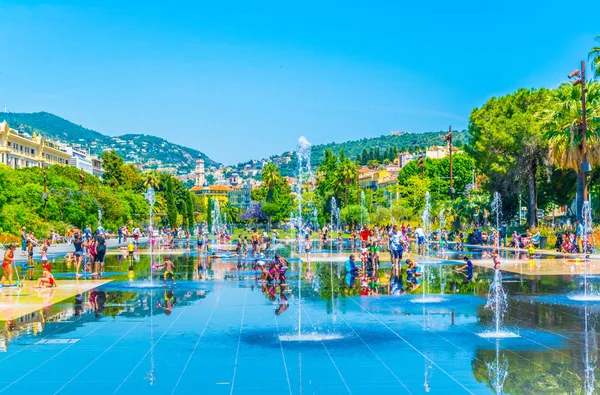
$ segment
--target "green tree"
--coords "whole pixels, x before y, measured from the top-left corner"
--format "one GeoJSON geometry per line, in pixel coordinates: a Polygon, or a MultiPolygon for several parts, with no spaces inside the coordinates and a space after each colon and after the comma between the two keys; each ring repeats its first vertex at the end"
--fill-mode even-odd
{"type": "MultiPolygon", "coordinates": [[[[546,131],[545,136],[548,140],[549,156],[553,163],[560,169],[571,169],[577,172],[577,217],[582,218],[583,198],[583,183],[585,174],[582,168],[583,156],[582,110],[581,103],[581,85],[574,86],[569,83],[564,83],[557,89],[552,91],[541,114],[543,119],[543,126],[546,131]]],[[[600,82],[591,81],[586,84],[587,96],[586,116],[587,122],[587,161],[593,166],[600,163],[600,82]]]]}
{"type": "Polygon", "coordinates": [[[158,173],[155,171],[149,171],[143,174],[143,186],[144,190],[145,190],[150,187],[151,187],[156,190],[159,190],[160,180],[158,173]]]}
{"type": "Polygon", "coordinates": [[[164,192],[166,203],[167,215],[167,219],[170,226],[175,227],[177,226],[177,217],[178,213],[175,198],[173,183],[172,177],[168,177],[166,180],[164,192]]]}
{"type": "Polygon", "coordinates": [[[541,123],[537,114],[547,99],[549,93],[546,89],[536,90],[519,89],[516,93],[488,100],[483,106],[472,111],[469,122],[469,132],[471,140],[471,145],[467,147],[467,151],[475,160],[480,172],[486,176],[488,181],[487,186],[490,191],[499,191],[504,194],[518,193],[522,185],[526,186],[528,191],[528,226],[535,226],[537,222],[537,179],[538,167],[543,166],[546,155],[546,142],[543,138],[541,123]]]}
{"type": "Polygon", "coordinates": [[[273,201],[273,190],[281,178],[280,173],[275,164],[269,162],[263,169],[261,173],[263,183],[268,189],[266,201],[269,203],[273,201]]]}
{"type": "Polygon", "coordinates": [[[101,154],[102,163],[104,171],[104,175],[103,176],[104,180],[107,185],[117,185],[123,182],[124,178],[123,168],[124,162],[123,158],[118,155],[115,150],[109,150],[111,151],[106,151],[101,154]]]}

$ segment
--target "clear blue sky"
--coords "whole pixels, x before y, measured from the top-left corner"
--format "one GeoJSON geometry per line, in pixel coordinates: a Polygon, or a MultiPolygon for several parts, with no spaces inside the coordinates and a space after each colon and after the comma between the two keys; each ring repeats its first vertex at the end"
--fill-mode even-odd
{"type": "Polygon", "coordinates": [[[15,112],[48,111],[106,134],[147,133],[199,149],[216,160],[229,164],[293,149],[299,136],[304,135],[314,144],[376,136],[398,130],[417,132],[466,127],[471,109],[484,103],[490,96],[508,93],[520,87],[551,87],[557,84],[586,57],[596,35],[600,33],[600,1],[585,2],[585,19],[576,22],[567,6],[581,4],[574,2],[538,1],[464,2],[440,1],[415,2],[395,1],[332,2],[314,1],[202,1],[66,0],[62,1],[0,0],[0,102],[15,112]]]}

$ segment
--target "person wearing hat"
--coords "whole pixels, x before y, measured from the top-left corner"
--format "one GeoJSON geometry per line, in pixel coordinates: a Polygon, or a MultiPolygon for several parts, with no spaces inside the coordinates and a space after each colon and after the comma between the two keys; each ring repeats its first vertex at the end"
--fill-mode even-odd
{"type": "Polygon", "coordinates": [[[5,252],[4,257],[2,264],[4,274],[2,278],[2,284],[3,286],[7,278],[10,286],[12,284],[12,266],[14,263],[14,252],[16,248],[16,244],[10,244],[5,252]]]}
{"type": "Polygon", "coordinates": [[[353,254],[351,254],[345,264],[345,269],[346,273],[355,274],[359,272],[359,269],[356,267],[355,262],[355,255],[353,254]]]}

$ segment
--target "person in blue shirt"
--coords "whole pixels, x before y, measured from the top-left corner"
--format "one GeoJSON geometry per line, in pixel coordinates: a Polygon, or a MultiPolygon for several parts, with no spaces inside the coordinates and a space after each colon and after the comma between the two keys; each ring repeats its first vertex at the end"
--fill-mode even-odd
{"type": "Polygon", "coordinates": [[[351,254],[345,264],[345,270],[347,274],[354,274],[358,273],[359,269],[356,267],[355,262],[355,258],[354,254],[351,254]]]}
{"type": "Polygon", "coordinates": [[[463,283],[467,284],[473,280],[473,266],[472,262],[468,257],[464,257],[465,265],[455,270],[457,272],[463,274],[466,278],[463,283]],[[466,273],[462,271],[466,270],[466,273]]]}

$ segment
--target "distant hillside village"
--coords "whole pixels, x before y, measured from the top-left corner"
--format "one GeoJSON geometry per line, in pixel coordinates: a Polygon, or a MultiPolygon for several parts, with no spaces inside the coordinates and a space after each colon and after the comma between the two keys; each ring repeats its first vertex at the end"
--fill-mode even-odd
{"type": "MultiPolygon", "coordinates": [[[[297,163],[294,152],[290,151],[261,160],[253,160],[233,166],[225,166],[211,160],[207,166],[204,154],[200,154],[195,161],[186,148],[173,145],[165,140],[143,135],[128,135],[117,137],[107,137],[102,141],[93,140],[80,143],[66,143],[43,137],[41,133],[29,133],[21,126],[17,129],[11,128],[5,120],[0,125],[0,163],[14,168],[33,167],[41,167],[53,165],[73,166],[85,172],[102,178],[104,172],[101,157],[90,152],[101,152],[113,149],[124,158],[125,162],[133,164],[142,172],[155,171],[175,176],[196,194],[207,200],[211,199],[244,210],[249,208],[253,203],[250,195],[252,190],[260,186],[261,171],[267,164],[272,163],[279,167],[283,176],[291,186],[295,183],[294,172],[297,163]],[[166,164],[160,158],[147,156],[148,151],[168,153],[171,158],[174,152],[180,157],[180,162],[166,164]]],[[[374,190],[381,189],[396,182],[399,171],[411,161],[421,157],[435,159],[441,159],[449,154],[448,145],[433,145],[427,148],[423,147],[412,152],[400,151],[394,146],[395,152],[379,163],[370,163],[359,168],[359,183],[361,187],[374,190]]],[[[411,134],[407,132],[391,132],[392,138],[411,134]]],[[[326,145],[312,147],[318,150],[317,154],[330,147],[326,145]]],[[[462,152],[454,146],[453,152],[462,152]]]]}
{"type": "Polygon", "coordinates": [[[49,140],[38,134],[34,133],[31,135],[25,132],[11,128],[5,120],[0,123],[0,163],[13,168],[36,167],[44,167],[54,165],[73,166],[87,173],[95,175],[102,179],[104,171],[102,167],[102,160],[96,155],[91,155],[88,151],[56,141],[49,140]]]}
{"type": "MultiPolygon", "coordinates": [[[[280,167],[291,163],[294,159],[294,152],[287,152],[282,155],[263,160],[254,160],[241,166],[241,171],[237,172],[236,167],[230,166],[210,167],[207,172],[203,158],[196,159],[196,167],[193,173],[177,177],[185,182],[193,181],[193,185],[190,190],[203,198],[205,205],[209,199],[220,201],[221,205],[228,203],[232,206],[244,210],[249,208],[254,203],[251,198],[251,191],[261,186],[260,172],[267,164],[272,163],[280,167]],[[212,182],[207,181],[209,176],[212,182]]],[[[434,145],[421,152],[416,153],[400,152],[396,158],[388,163],[375,166],[363,166],[358,169],[358,182],[361,188],[374,190],[382,189],[397,182],[399,171],[411,161],[420,158],[441,159],[449,155],[449,145],[440,146],[434,145]]],[[[296,178],[289,176],[283,177],[291,187],[296,183],[296,178]]],[[[453,154],[464,152],[453,146],[453,154]]]]}

